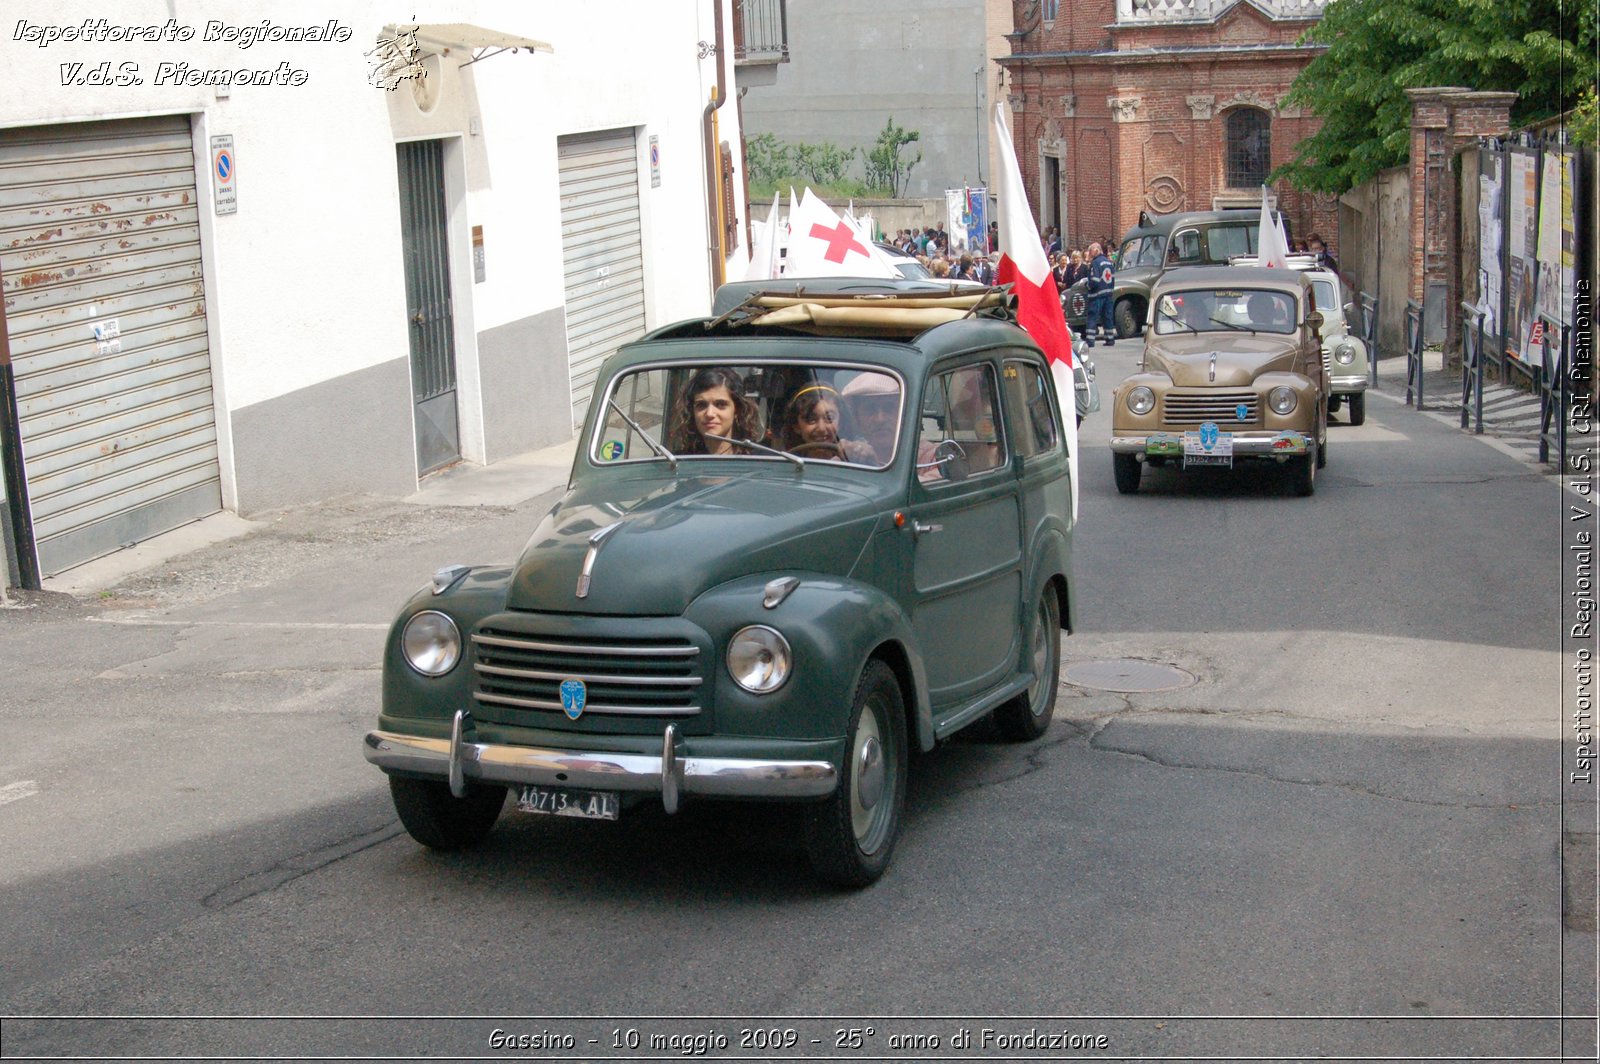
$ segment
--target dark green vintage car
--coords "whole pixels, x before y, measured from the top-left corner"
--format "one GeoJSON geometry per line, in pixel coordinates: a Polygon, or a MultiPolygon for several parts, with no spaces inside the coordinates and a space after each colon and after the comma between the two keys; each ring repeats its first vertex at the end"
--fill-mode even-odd
{"type": "Polygon", "coordinates": [[[1003,291],[959,294],[922,282],[814,280],[724,288],[713,318],[672,324],[626,346],[602,368],[566,493],[540,523],[515,564],[445,567],[402,608],[386,642],[380,727],[365,737],[364,756],[387,773],[400,819],[417,842],[448,850],[479,842],[501,814],[509,788],[520,810],[613,820],[638,800],[660,801],[670,813],[691,797],[807,802],[806,848],[819,875],[841,885],[867,885],[885,871],[901,829],[909,756],[990,715],[1007,737],[1030,741],[1049,726],[1058,683],[1061,629],[1070,629],[1071,487],[1058,400],[1043,355],[1013,321],[1003,291]]]}

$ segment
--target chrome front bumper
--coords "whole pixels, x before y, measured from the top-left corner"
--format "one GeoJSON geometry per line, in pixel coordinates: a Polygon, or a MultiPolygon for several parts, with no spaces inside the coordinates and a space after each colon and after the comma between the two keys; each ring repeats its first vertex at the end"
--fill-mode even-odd
{"type": "Polygon", "coordinates": [[[667,813],[677,811],[680,794],[748,798],[812,798],[830,795],[837,787],[837,769],[829,761],[807,760],[789,761],[681,756],[675,724],[665,727],[660,755],[544,748],[472,742],[464,738],[472,722],[466,711],[457,711],[450,740],[379,731],[367,733],[362,751],[367,760],[383,770],[448,780],[453,794],[464,796],[468,781],[513,785],[526,784],[594,790],[660,793],[667,813]]]}
{"type": "Polygon", "coordinates": [[[1333,393],[1341,395],[1364,392],[1369,387],[1369,379],[1365,373],[1357,375],[1335,376],[1330,377],[1331,389],[1333,393]]]}
{"type": "MultiPolygon", "coordinates": [[[[1232,433],[1233,454],[1237,457],[1285,457],[1303,455],[1308,452],[1310,438],[1303,433],[1293,430],[1232,433]]],[[[1183,432],[1157,432],[1146,435],[1113,435],[1109,441],[1113,453],[1135,454],[1150,457],[1183,457],[1183,432]]]]}

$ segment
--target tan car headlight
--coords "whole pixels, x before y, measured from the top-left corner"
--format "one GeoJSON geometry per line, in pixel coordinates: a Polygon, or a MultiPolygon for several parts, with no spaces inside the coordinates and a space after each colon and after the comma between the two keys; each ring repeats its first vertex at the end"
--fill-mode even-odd
{"type": "Polygon", "coordinates": [[[774,629],[761,625],[751,625],[737,632],[730,641],[726,657],[728,671],[736,683],[745,690],[758,694],[770,693],[783,685],[791,671],[792,655],[786,639],[774,629]]]}
{"type": "Polygon", "coordinates": [[[1272,389],[1268,396],[1268,403],[1271,409],[1278,415],[1287,415],[1295,409],[1298,401],[1297,395],[1293,389],[1285,386],[1280,386],[1272,389]]]}
{"type": "Polygon", "coordinates": [[[1347,341],[1339,344],[1334,351],[1334,359],[1339,363],[1343,365],[1348,365],[1354,362],[1355,354],[1355,346],[1347,341]]]}
{"type": "Polygon", "coordinates": [[[1129,410],[1136,415],[1145,415],[1153,409],[1155,402],[1154,392],[1150,388],[1143,386],[1136,386],[1129,391],[1125,401],[1129,410]]]}
{"type": "Polygon", "coordinates": [[[460,659],[461,639],[457,626],[448,616],[437,611],[427,610],[414,615],[405,625],[402,635],[402,650],[407,663],[421,674],[432,677],[441,676],[451,671],[460,659]]]}

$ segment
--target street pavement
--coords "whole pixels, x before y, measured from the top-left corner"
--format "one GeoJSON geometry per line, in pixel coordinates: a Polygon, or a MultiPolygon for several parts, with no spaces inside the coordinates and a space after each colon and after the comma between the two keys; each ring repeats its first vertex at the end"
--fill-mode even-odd
{"type": "MultiPolygon", "coordinates": [[[[1120,1054],[1366,1053],[1508,1057],[1593,1051],[1592,1025],[1559,1021],[1594,1009],[1592,882],[1594,806],[1562,788],[1559,529],[1562,489],[1514,443],[1460,433],[1447,412],[1406,409],[1389,361],[1361,429],[1338,423],[1314,499],[1289,499],[1267,478],[1148,476],[1138,496],[1115,495],[1106,445],[1111,391],[1136,359],[1137,343],[1096,350],[1106,409],[1083,424],[1083,518],[1074,544],[1081,630],[1066,638],[1057,723],[1039,744],[1015,748],[977,732],[922,760],[913,777],[906,835],[888,877],[866,893],[840,896],[813,886],[779,816],[696,807],[673,819],[645,808],[614,827],[508,816],[482,851],[446,858],[417,849],[398,827],[380,776],[358,753],[379,703],[379,650],[393,611],[442,564],[511,559],[564,483],[571,446],[433,477],[409,500],[353,497],[199,527],[74,571],[0,610],[0,708],[9,729],[0,754],[0,1015],[870,1016],[1106,1017],[1120,1054]],[[1139,692],[1072,680],[1110,662],[1175,669],[1169,689],[1139,692]]],[[[6,1052],[160,1053],[218,1045],[217,1025],[55,1029],[10,1024],[6,1052]]],[[[486,1023],[464,1036],[418,1023],[413,1042],[479,1056],[486,1023]]],[[[352,1019],[315,1048],[374,1053],[390,1044],[352,1019]]],[[[284,1026],[252,1034],[254,1048],[310,1053],[303,1036],[284,1026]]]]}

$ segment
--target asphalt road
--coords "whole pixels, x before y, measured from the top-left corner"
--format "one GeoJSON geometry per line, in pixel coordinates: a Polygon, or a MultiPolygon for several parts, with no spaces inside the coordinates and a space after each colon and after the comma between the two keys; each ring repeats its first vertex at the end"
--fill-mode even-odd
{"type": "MultiPolygon", "coordinates": [[[[1596,810],[1562,782],[1561,491],[1550,478],[1395,402],[1374,396],[1363,428],[1336,423],[1315,498],[1293,498],[1274,476],[1149,474],[1135,497],[1114,492],[1105,409],[1083,424],[1081,522],[1075,543],[1079,630],[1063,642],[1067,677],[1105,660],[1168,664],[1184,687],[1136,694],[1065,684],[1047,737],[1018,747],[977,728],[914,764],[907,828],[888,876],[866,892],[838,893],[811,882],[791,811],[701,803],[672,818],[645,806],[608,825],[511,814],[479,851],[444,857],[415,846],[395,822],[383,778],[360,758],[359,739],[376,717],[380,639],[394,607],[439,564],[511,557],[552,497],[514,507],[430,508],[366,499],[281,514],[257,534],[195,553],[93,596],[39,598],[0,613],[0,914],[0,1008],[4,1056],[391,1056],[666,1059],[690,1055],[807,1059],[1463,1057],[1594,1055],[1594,1006],[1594,927],[1563,927],[1564,896],[1583,891],[1596,810]]],[[[1095,352],[1106,399],[1138,355],[1127,342],[1095,352]]]]}

